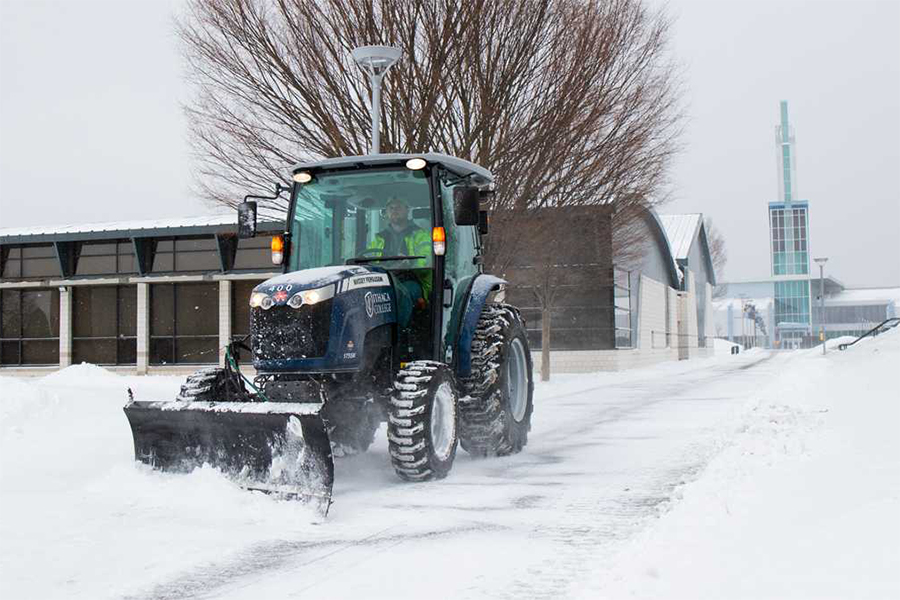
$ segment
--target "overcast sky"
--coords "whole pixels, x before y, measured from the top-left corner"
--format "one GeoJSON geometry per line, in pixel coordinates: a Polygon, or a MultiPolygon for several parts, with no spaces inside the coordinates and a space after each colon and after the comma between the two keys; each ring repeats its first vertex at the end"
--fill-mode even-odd
{"type": "MultiPolygon", "coordinates": [[[[701,212],[711,217],[726,239],[729,257],[726,274],[729,281],[769,275],[767,203],[778,199],[775,135],[779,101],[787,100],[796,136],[799,197],[810,201],[811,254],[829,256],[828,272],[849,285],[900,285],[900,2],[748,1],[650,0],[653,6],[666,6],[674,21],[671,50],[683,70],[688,119],[683,140],[685,148],[672,170],[674,200],[660,212],[701,212]]],[[[212,212],[192,194],[191,164],[180,105],[188,96],[172,22],[181,0],[0,0],[0,227],[197,215],[212,212]]]]}

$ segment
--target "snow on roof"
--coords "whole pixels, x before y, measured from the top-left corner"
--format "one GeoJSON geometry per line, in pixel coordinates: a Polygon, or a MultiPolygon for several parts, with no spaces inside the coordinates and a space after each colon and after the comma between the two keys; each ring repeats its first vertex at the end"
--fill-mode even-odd
{"type": "Polygon", "coordinates": [[[36,226],[20,228],[0,228],[0,238],[30,236],[80,234],[126,231],[185,228],[235,225],[237,221],[235,213],[199,216],[144,220],[116,221],[93,223],[49,226],[36,226]]]}
{"type": "Polygon", "coordinates": [[[868,288],[846,289],[838,293],[831,295],[826,294],[826,304],[831,305],[841,304],[845,305],[860,304],[878,304],[882,303],[886,304],[892,301],[896,304],[900,306],[900,287],[884,287],[880,288],[868,288]]]}
{"type": "Polygon", "coordinates": [[[687,259],[694,239],[701,223],[702,216],[699,212],[690,214],[658,215],[672,248],[673,256],[676,260],[682,260],[687,259]]]}
{"type": "Polygon", "coordinates": [[[491,183],[494,179],[492,173],[487,169],[463,159],[439,153],[410,154],[388,153],[386,154],[372,154],[366,155],[337,157],[314,161],[306,161],[296,164],[291,168],[292,172],[304,169],[327,168],[333,168],[351,165],[375,165],[404,162],[411,158],[422,158],[431,163],[439,163],[449,170],[463,176],[473,175],[481,183],[491,183]]]}

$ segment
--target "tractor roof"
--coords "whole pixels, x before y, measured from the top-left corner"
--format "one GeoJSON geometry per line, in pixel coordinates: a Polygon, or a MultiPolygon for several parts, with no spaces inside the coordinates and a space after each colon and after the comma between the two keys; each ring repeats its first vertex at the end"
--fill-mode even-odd
{"type": "Polygon", "coordinates": [[[428,162],[440,164],[449,171],[459,176],[472,176],[474,183],[483,184],[493,183],[493,176],[490,171],[466,160],[439,153],[407,154],[391,153],[393,154],[378,154],[358,156],[351,156],[332,158],[309,162],[302,162],[295,165],[291,168],[291,172],[324,168],[328,169],[355,166],[359,168],[370,166],[377,166],[395,163],[403,163],[412,158],[422,158],[428,162]]]}

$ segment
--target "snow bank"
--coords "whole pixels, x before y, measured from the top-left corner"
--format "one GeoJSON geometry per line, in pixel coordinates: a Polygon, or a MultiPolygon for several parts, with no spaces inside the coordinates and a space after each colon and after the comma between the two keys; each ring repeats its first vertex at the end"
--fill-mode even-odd
{"type": "Polygon", "coordinates": [[[176,572],[187,562],[215,558],[223,552],[234,551],[254,539],[304,527],[315,521],[314,516],[260,494],[246,493],[213,469],[200,469],[187,476],[161,474],[133,461],[131,432],[122,409],[130,386],[138,399],[172,399],[184,378],[120,376],[95,365],[81,364],[41,378],[0,377],[0,549],[0,598],[85,598],[122,597],[139,582],[176,572]],[[168,549],[144,560],[143,549],[150,546],[168,549]]]}
{"type": "Polygon", "coordinates": [[[742,352],[745,348],[740,344],[735,343],[719,338],[713,338],[714,351],[717,356],[721,354],[728,355],[732,354],[732,349],[736,347],[742,352]]]}
{"type": "Polygon", "coordinates": [[[611,567],[600,567],[593,583],[583,588],[583,597],[636,598],[900,598],[900,578],[895,567],[900,563],[900,441],[897,434],[900,412],[895,374],[900,360],[900,335],[887,334],[844,351],[821,355],[821,349],[794,353],[773,385],[755,395],[723,451],[711,461],[700,477],[679,490],[663,517],[630,542],[611,567]]]}

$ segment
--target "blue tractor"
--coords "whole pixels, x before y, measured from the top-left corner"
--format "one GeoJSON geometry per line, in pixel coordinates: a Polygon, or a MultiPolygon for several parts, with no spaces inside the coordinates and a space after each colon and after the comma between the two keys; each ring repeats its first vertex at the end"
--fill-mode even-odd
{"type": "MultiPolygon", "coordinates": [[[[330,506],[335,455],[365,451],[385,420],[392,468],[402,480],[419,481],[443,478],[449,474],[459,445],[475,456],[500,456],[518,452],[526,445],[533,408],[532,362],[524,322],[516,308],[503,303],[504,281],[483,271],[481,239],[487,232],[487,214],[480,206],[493,184],[491,172],[470,162],[442,154],[373,154],[329,159],[294,166],[289,210],[283,234],[273,239],[273,259],[285,272],[257,286],[250,297],[251,333],[247,344],[255,374],[251,379],[240,374],[237,348],[229,348],[225,367],[204,369],[190,376],[176,399],[169,401],[131,401],[124,407],[133,432],[136,459],[163,469],[184,470],[208,463],[230,473],[245,487],[314,500],[324,512],[330,506]]],[[[239,208],[239,232],[243,237],[255,234],[256,204],[245,200],[239,208]]]]}

